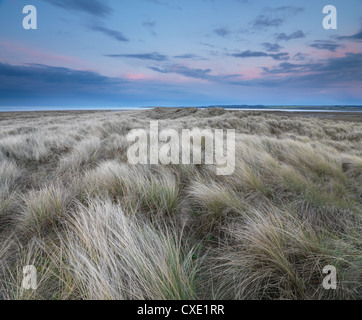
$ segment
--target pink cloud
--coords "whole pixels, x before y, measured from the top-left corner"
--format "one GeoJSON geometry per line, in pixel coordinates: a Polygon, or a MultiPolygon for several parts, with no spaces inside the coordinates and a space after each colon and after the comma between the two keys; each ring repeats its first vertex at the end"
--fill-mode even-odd
{"type": "Polygon", "coordinates": [[[130,72],[126,74],[125,73],[124,77],[129,80],[145,80],[149,79],[149,77],[141,73],[138,74],[130,72]]]}
{"type": "Polygon", "coordinates": [[[246,68],[242,68],[240,72],[243,80],[251,80],[255,79],[260,78],[261,74],[261,70],[258,68],[254,67],[252,68],[248,67],[246,68]]]}
{"type": "Polygon", "coordinates": [[[3,51],[3,60],[10,62],[16,63],[30,61],[30,59],[32,63],[38,63],[51,65],[64,66],[79,66],[84,64],[84,62],[77,58],[51,53],[49,53],[28,47],[25,47],[19,44],[0,39],[0,45],[3,51]]]}

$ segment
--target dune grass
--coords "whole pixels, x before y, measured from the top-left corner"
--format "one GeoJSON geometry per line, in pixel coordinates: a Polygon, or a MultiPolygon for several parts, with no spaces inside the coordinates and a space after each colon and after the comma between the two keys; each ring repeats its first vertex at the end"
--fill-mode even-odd
{"type": "Polygon", "coordinates": [[[253,299],[360,299],[362,278],[361,246],[362,170],[362,123],[276,115],[258,112],[227,111],[220,108],[208,109],[167,109],[157,108],[149,111],[16,114],[1,117],[0,138],[0,299],[253,299]],[[217,176],[212,165],[132,165],[127,162],[127,132],[134,128],[149,128],[149,120],[159,120],[160,129],[236,129],[236,168],[231,176],[217,176]],[[26,290],[22,287],[23,266],[34,265],[38,273],[38,289],[26,290]],[[338,275],[337,290],[325,290],[322,286],[323,268],[328,265],[336,266],[338,275]]]}

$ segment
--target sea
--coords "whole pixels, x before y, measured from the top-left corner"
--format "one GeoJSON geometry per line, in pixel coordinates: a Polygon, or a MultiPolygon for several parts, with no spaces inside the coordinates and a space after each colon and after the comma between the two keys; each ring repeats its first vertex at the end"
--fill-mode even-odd
{"type": "MultiPolygon", "coordinates": [[[[325,106],[289,107],[279,106],[280,107],[270,106],[271,107],[263,106],[264,107],[256,106],[219,106],[231,111],[266,111],[293,112],[310,112],[314,113],[321,112],[325,113],[328,112],[335,113],[342,112],[344,113],[349,112],[362,112],[362,106],[334,106],[329,108],[325,106]]],[[[145,110],[154,108],[154,106],[150,107],[88,107],[86,106],[78,107],[46,106],[31,107],[27,106],[0,106],[0,112],[21,112],[44,111],[118,111],[141,110],[145,110]]],[[[197,108],[203,109],[213,107],[217,106],[197,106],[197,108]]],[[[172,106],[172,108],[188,108],[185,106],[178,107],[176,106],[172,106]]]]}

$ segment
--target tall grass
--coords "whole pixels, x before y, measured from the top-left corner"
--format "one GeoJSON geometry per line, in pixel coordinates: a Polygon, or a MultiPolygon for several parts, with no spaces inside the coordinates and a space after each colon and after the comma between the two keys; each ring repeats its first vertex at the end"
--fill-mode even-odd
{"type": "Polygon", "coordinates": [[[23,196],[22,203],[22,210],[19,215],[17,227],[24,233],[29,232],[35,234],[40,234],[54,228],[63,223],[67,209],[73,199],[70,194],[66,189],[59,186],[47,186],[38,191],[32,190],[23,196]]]}
{"type": "Polygon", "coordinates": [[[273,208],[261,210],[254,210],[242,223],[236,222],[225,227],[225,233],[229,235],[221,249],[217,247],[214,259],[215,263],[213,275],[219,286],[218,291],[222,298],[235,299],[322,299],[335,298],[344,299],[351,298],[359,292],[354,288],[358,288],[360,279],[355,277],[356,273],[360,272],[358,261],[348,253],[357,250],[356,244],[348,242],[348,235],[343,239],[337,240],[325,230],[317,230],[307,222],[303,222],[287,211],[277,213],[279,209],[273,208]],[[336,291],[325,290],[322,286],[323,277],[322,270],[327,265],[335,266],[338,271],[338,286],[336,291]],[[350,252],[345,251],[345,247],[349,247],[350,252]]]}
{"type": "Polygon", "coordinates": [[[114,205],[109,202],[93,201],[86,207],[81,206],[71,220],[67,234],[65,244],[71,270],[79,288],[81,288],[82,298],[89,299],[194,299],[196,295],[196,276],[198,269],[198,261],[193,259],[193,255],[196,251],[196,247],[189,247],[179,238],[183,235],[161,225],[156,227],[145,220],[126,215],[120,205],[114,205]]]}
{"type": "Polygon", "coordinates": [[[0,298],[7,299],[313,299],[357,299],[361,298],[362,130],[362,124],[357,121],[349,122],[300,117],[291,117],[255,112],[227,111],[223,109],[156,109],[146,111],[122,112],[70,112],[2,115],[0,132],[0,298]],[[159,120],[159,129],[236,129],[236,167],[232,176],[217,176],[213,166],[199,165],[132,165],[127,162],[127,132],[135,127],[149,129],[149,120],[159,120]],[[38,272],[38,289],[26,290],[22,287],[23,269],[25,265],[34,265],[38,272]],[[334,265],[337,270],[337,290],[325,290],[322,285],[325,265],[334,265]]]}

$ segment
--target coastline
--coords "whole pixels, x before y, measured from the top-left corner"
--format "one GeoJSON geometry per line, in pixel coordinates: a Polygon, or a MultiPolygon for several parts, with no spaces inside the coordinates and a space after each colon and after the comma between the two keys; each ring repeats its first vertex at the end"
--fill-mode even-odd
{"type": "MultiPolygon", "coordinates": [[[[354,122],[362,122],[362,111],[330,110],[302,110],[284,109],[286,110],[278,109],[243,109],[219,108],[231,113],[234,112],[243,112],[259,114],[273,114],[281,117],[300,118],[313,118],[330,120],[354,122]]],[[[38,116],[72,115],[79,115],[100,113],[127,112],[142,112],[153,109],[155,108],[143,108],[127,109],[83,110],[48,110],[40,111],[42,110],[16,111],[0,111],[0,120],[10,117],[25,116],[31,117],[38,116]]],[[[192,108],[165,108],[160,109],[173,109],[177,110],[188,109],[192,108]]],[[[204,108],[197,108],[203,111],[204,108]]]]}

